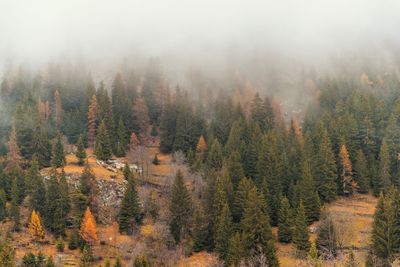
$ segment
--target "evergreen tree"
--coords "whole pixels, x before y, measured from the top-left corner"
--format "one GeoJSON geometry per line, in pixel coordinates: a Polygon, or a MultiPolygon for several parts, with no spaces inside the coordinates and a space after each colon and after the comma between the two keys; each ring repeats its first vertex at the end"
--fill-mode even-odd
{"type": "Polygon", "coordinates": [[[238,186],[241,179],[245,177],[243,168],[241,163],[239,151],[235,150],[230,155],[227,162],[227,170],[228,174],[231,178],[232,184],[235,190],[238,186]]]}
{"type": "Polygon", "coordinates": [[[385,193],[389,190],[391,183],[391,179],[390,168],[391,164],[390,159],[388,146],[386,140],[387,139],[383,139],[379,155],[379,176],[377,180],[380,181],[374,185],[374,194],[377,196],[382,189],[385,193]]]}
{"type": "Polygon", "coordinates": [[[164,153],[167,153],[172,152],[174,143],[175,142],[176,126],[176,120],[177,112],[175,103],[169,102],[168,102],[164,108],[161,118],[160,127],[160,151],[164,153]]]}
{"type": "Polygon", "coordinates": [[[185,185],[182,173],[179,170],[176,175],[171,194],[170,210],[171,216],[169,226],[170,226],[170,230],[176,242],[179,243],[183,235],[188,231],[189,225],[189,220],[192,213],[192,204],[190,195],[185,185]]]}
{"type": "Polygon", "coordinates": [[[98,116],[98,107],[96,95],[93,95],[89,106],[87,118],[87,128],[88,126],[87,134],[88,146],[93,147],[95,143],[96,139],[97,126],[98,116]]]}
{"type": "Polygon", "coordinates": [[[306,221],[309,225],[313,222],[318,220],[320,216],[320,210],[321,210],[319,197],[315,189],[313,178],[311,174],[310,165],[308,162],[303,162],[303,177],[299,184],[299,189],[300,197],[303,203],[305,211],[306,217],[306,221]]]}
{"type": "Polygon", "coordinates": [[[53,143],[52,154],[51,165],[54,167],[58,168],[64,166],[65,164],[65,159],[64,148],[61,139],[61,135],[59,134],[57,134],[56,140],[54,144],[53,143]]]}
{"type": "Polygon", "coordinates": [[[125,126],[122,119],[120,119],[118,126],[117,136],[118,135],[117,141],[116,156],[121,157],[125,155],[126,148],[127,146],[127,142],[126,131],[125,126]]]}
{"type": "Polygon", "coordinates": [[[141,255],[136,256],[133,264],[133,267],[150,267],[151,265],[146,255],[141,254],[141,255]]]}
{"type": "Polygon", "coordinates": [[[222,150],[221,145],[217,139],[214,139],[209,152],[207,158],[206,164],[208,169],[219,170],[222,168],[223,160],[222,150]]]}
{"type": "Polygon", "coordinates": [[[311,246],[311,244],[309,240],[309,232],[306,219],[304,206],[302,202],[301,200],[298,208],[294,222],[293,235],[293,242],[297,250],[303,255],[308,252],[311,246]]]}
{"type": "Polygon", "coordinates": [[[240,233],[236,232],[237,233],[233,234],[229,241],[228,254],[228,258],[225,263],[229,266],[239,266],[239,264],[241,260],[245,255],[245,249],[240,233]]]}
{"type": "Polygon", "coordinates": [[[16,266],[15,261],[15,251],[13,247],[11,245],[9,240],[7,239],[1,244],[0,245],[0,261],[3,267],[14,267],[16,266]]]}
{"type": "Polygon", "coordinates": [[[315,173],[315,183],[320,197],[323,202],[329,202],[335,199],[337,192],[336,177],[337,173],[335,160],[328,134],[327,130],[323,127],[321,135],[321,140],[317,151],[316,158],[314,173],[315,173]]]}
{"type": "Polygon", "coordinates": [[[77,144],[77,150],[75,154],[78,159],[78,165],[82,165],[81,166],[84,164],[84,160],[85,160],[87,156],[85,150],[83,135],[81,134],[79,137],[77,144]]]}
{"type": "Polygon", "coordinates": [[[362,194],[364,194],[368,193],[369,189],[369,180],[370,180],[369,176],[369,172],[367,164],[367,160],[364,154],[360,148],[357,153],[354,166],[354,173],[357,184],[357,191],[362,194]]]}
{"type": "Polygon", "coordinates": [[[121,205],[119,216],[119,229],[120,233],[128,234],[132,233],[135,222],[140,224],[141,220],[141,211],[139,199],[135,181],[133,176],[126,164],[124,171],[125,178],[128,182],[127,187],[121,205]]]}
{"type": "Polygon", "coordinates": [[[266,213],[265,201],[255,188],[252,188],[249,192],[247,198],[246,205],[244,210],[243,217],[240,223],[243,234],[243,240],[246,250],[246,255],[250,256],[254,253],[256,253],[255,249],[258,248],[266,257],[269,266],[279,266],[278,260],[275,252],[274,241],[268,216],[266,213]]]}
{"type": "Polygon", "coordinates": [[[359,262],[356,260],[353,250],[350,250],[350,251],[347,256],[344,266],[345,267],[356,267],[360,266],[359,262]]]}
{"type": "Polygon", "coordinates": [[[95,149],[94,153],[99,160],[107,160],[111,158],[111,143],[109,137],[108,132],[106,128],[105,123],[106,122],[102,121],[99,127],[97,136],[96,138],[95,149]]]}
{"type": "Polygon", "coordinates": [[[290,205],[288,199],[282,195],[279,208],[278,219],[278,240],[283,243],[287,243],[290,242],[292,238],[292,234],[291,215],[290,205]]]}
{"type": "Polygon", "coordinates": [[[335,228],[332,219],[328,217],[324,219],[318,229],[318,233],[316,241],[316,245],[318,252],[319,256],[320,256],[325,259],[330,259],[330,260],[335,258],[337,254],[337,238],[335,228]]]}
{"type": "Polygon", "coordinates": [[[240,222],[241,218],[242,218],[248,196],[249,191],[253,188],[254,188],[254,184],[253,183],[250,179],[246,178],[242,178],[240,181],[236,191],[235,191],[233,203],[233,214],[234,222],[240,222]]]}
{"type": "Polygon", "coordinates": [[[226,203],[225,203],[222,210],[217,219],[216,224],[214,235],[215,251],[219,254],[221,258],[227,261],[228,258],[229,240],[231,236],[232,232],[232,220],[228,204],[226,203]]]}
{"type": "Polygon", "coordinates": [[[6,198],[6,194],[3,188],[0,188],[0,222],[1,222],[5,219],[6,215],[6,204],[7,200],[6,198]]]}
{"type": "Polygon", "coordinates": [[[44,127],[40,124],[35,130],[33,134],[32,146],[31,149],[36,155],[38,160],[39,166],[44,167],[49,167],[51,162],[52,150],[52,146],[49,140],[49,138],[46,132],[43,128],[44,127]]]}
{"type": "Polygon", "coordinates": [[[47,202],[46,201],[46,190],[44,182],[42,177],[40,176],[37,162],[35,157],[31,160],[31,165],[28,171],[28,175],[30,182],[31,186],[30,193],[30,199],[29,197],[30,202],[29,205],[31,210],[36,210],[40,215],[44,215],[45,213],[45,205],[42,204],[47,202]]]}
{"type": "Polygon", "coordinates": [[[14,223],[14,225],[13,227],[15,231],[19,231],[20,227],[20,216],[19,197],[19,191],[18,186],[16,180],[13,180],[11,192],[11,203],[10,216],[14,223]]]}

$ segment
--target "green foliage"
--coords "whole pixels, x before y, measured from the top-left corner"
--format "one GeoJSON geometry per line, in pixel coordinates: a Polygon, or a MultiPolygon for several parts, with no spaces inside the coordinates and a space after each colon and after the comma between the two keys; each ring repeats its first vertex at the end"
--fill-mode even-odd
{"type": "Polygon", "coordinates": [[[217,139],[213,139],[215,140],[213,141],[209,152],[207,157],[206,164],[207,168],[211,170],[219,170],[222,168],[223,160],[222,148],[221,145],[217,139]]]}
{"type": "Polygon", "coordinates": [[[95,148],[94,153],[99,160],[106,160],[110,159],[112,155],[111,150],[111,143],[110,139],[105,123],[104,119],[100,124],[96,138],[95,148]]]}
{"type": "Polygon", "coordinates": [[[220,255],[220,257],[226,261],[228,258],[229,241],[232,233],[232,220],[228,204],[226,202],[216,221],[215,229],[214,234],[215,251],[220,255]]]}
{"type": "Polygon", "coordinates": [[[357,184],[357,191],[362,194],[364,194],[368,193],[369,189],[370,173],[367,164],[367,160],[364,154],[361,149],[357,152],[354,168],[354,171],[355,177],[357,184]]]}
{"type": "Polygon", "coordinates": [[[313,178],[311,174],[310,165],[308,162],[303,162],[303,175],[302,179],[299,183],[298,189],[300,194],[300,197],[304,205],[305,212],[307,225],[313,222],[318,220],[320,216],[320,202],[318,194],[316,191],[313,178]]]}
{"type": "Polygon", "coordinates": [[[301,255],[305,255],[309,250],[311,246],[311,244],[309,240],[309,230],[308,230],[306,218],[305,213],[305,209],[302,201],[301,201],[297,210],[295,219],[294,224],[292,241],[298,251],[301,255]]]}
{"type": "Polygon", "coordinates": [[[278,215],[278,240],[283,243],[287,243],[291,241],[292,237],[292,223],[290,205],[288,200],[286,197],[282,196],[280,202],[279,210],[278,215]]]}
{"type": "Polygon", "coordinates": [[[237,266],[238,266],[241,260],[245,255],[245,249],[240,233],[236,232],[232,236],[229,241],[228,253],[228,257],[226,261],[227,265],[232,266],[230,265],[237,266]]]}
{"type": "Polygon", "coordinates": [[[170,230],[176,242],[179,243],[183,235],[188,232],[189,228],[189,223],[190,217],[192,213],[192,203],[190,195],[184,183],[183,175],[179,170],[176,175],[171,194],[171,199],[169,208],[171,215],[169,224],[170,230]]]}
{"type": "Polygon", "coordinates": [[[85,244],[83,247],[80,259],[80,267],[89,267],[90,265],[91,260],[92,262],[92,257],[89,245],[85,244]]]}
{"type": "Polygon", "coordinates": [[[1,222],[5,219],[6,215],[6,203],[7,201],[5,192],[3,188],[0,188],[0,222],[1,222]]]}
{"type": "Polygon", "coordinates": [[[77,145],[77,150],[75,154],[78,159],[78,163],[79,165],[83,165],[85,160],[87,156],[85,150],[84,139],[82,134],[81,134],[78,139],[77,145]]]}
{"type": "Polygon", "coordinates": [[[7,239],[2,243],[0,243],[0,261],[2,265],[0,266],[5,267],[15,267],[15,251],[11,245],[9,240],[7,239]]]}
{"type": "Polygon", "coordinates": [[[61,167],[65,165],[65,159],[64,148],[61,139],[61,134],[57,134],[56,140],[54,144],[53,145],[52,152],[51,165],[56,168],[57,168],[61,167]]]}
{"type": "Polygon", "coordinates": [[[68,245],[68,249],[70,250],[74,250],[78,248],[79,246],[79,240],[78,233],[74,231],[75,232],[72,232],[69,238],[68,245]]]}
{"type": "Polygon", "coordinates": [[[151,265],[146,255],[142,254],[141,254],[137,256],[136,256],[134,261],[133,263],[133,267],[150,267],[151,265]]]}
{"type": "Polygon", "coordinates": [[[57,240],[57,241],[56,245],[57,251],[62,252],[64,251],[65,244],[63,238],[60,236],[57,240]]]}
{"type": "Polygon", "coordinates": [[[13,228],[15,231],[19,231],[20,227],[20,216],[19,197],[19,188],[18,188],[16,180],[14,180],[12,184],[11,197],[11,203],[10,216],[14,223],[13,228]]]}
{"type": "Polygon", "coordinates": [[[152,161],[152,163],[155,165],[159,165],[160,163],[160,162],[156,153],[152,161]]]}
{"type": "Polygon", "coordinates": [[[121,157],[125,155],[125,152],[128,144],[128,140],[126,132],[126,129],[123,121],[122,118],[120,118],[118,126],[117,137],[117,143],[116,147],[115,154],[117,157],[121,157]]]}

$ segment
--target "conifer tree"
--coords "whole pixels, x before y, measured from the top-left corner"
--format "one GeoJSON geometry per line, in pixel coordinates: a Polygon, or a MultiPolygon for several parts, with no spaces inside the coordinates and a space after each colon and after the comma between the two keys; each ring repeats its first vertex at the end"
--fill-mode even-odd
{"type": "Polygon", "coordinates": [[[390,167],[391,163],[390,162],[390,158],[388,146],[385,138],[384,138],[380,149],[379,158],[379,168],[378,179],[379,183],[374,184],[374,190],[375,196],[382,189],[385,193],[389,190],[391,183],[390,167]]]}
{"type": "Polygon", "coordinates": [[[141,254],[137,256],[136,255],[133,265],[133,267],[149,267],[151,266],[149,261],[146,255],[142,254],[141,254]]]}
{"type": "Polygon", "coordinates": [[[116,156],[121,157],[125,155],[126,148],[127,146],[127,142],[126,131],[125,126],[122,119],[120,119],[118,126],[117,136],[118,134],[116,152],[116,156]]]}
{"type": "Polygon", "coordinates": [[[104,84],[103,82],[100,82],[100,86],[97,92],[98,110],[98,121],[100,122],[104,121],[105,126],[109,135],[110,145],[114,152],[116,149],[117,135],[116,131],[116,127],[114,117],[112,104],[107,90],[105,89],[104,84]]]}
{"type": "Polygon", "coordinates": [[[39,214],[45,214],[45,210],[46,206],[42,204],[47,202],[46,201],[46,190],[44,182],[42,178],[39,173],[38,165],[35,157],[34,156],[31,162],[31,165],[28,171],[28,175],[30,180],[31,187],[30,192],[30,199],[29,197],[30,203],[29,203],[31,211],[32,210],[36,210],[39,214]]]}
{"type": "Polygon", "coordinates": [[[394,260],[400,248],[400,234],[399,213],[400,207],[398,199],[399,199],[399,191],[391,190],[385,198],[381,192],[374,215],[374,220],[372,234],[372,251],[374,255],[383,261],[385,265],[390,266],[389,264],[394,260]]]}
{"type": "Polygon", "coordinates": [[[127,186],[121,205],[119,216],[119,229],[120,233],[127,234],[131,234],[133,230],[134,223],[141,223],[141,211],[138,194],[136,187],[136,183],[135,183],[133,175],[130,170],[127,164],[124,170],[124,174],[125,178],[128,182],[127,186]]]}
{"type": "Polygon", "coordinates": [[[304,254],[308,252],[311,246],[311,244],[309,240],[309,232],[306,219],[304,206],[302,201],[300,201],[300,203],[296,213],[295,222],[294,220],[293,237],[293,243],[298,251],[299,252],[304,255],[304,254]]]}
{"type": "Polygon", "coordinates": [[[230,239],[232,232],[232,220],[231,215],[228,204],[226,203],[225,203],[222,210],[217,219],[214,234],[215,251],[220,255],[221,259],[224,259],[226,262],[228,258],[229,240],[230,239]]]}
{"type": "Polygon", "coordinates": [[[336,257],[338,248],[337,247],[337,238],[335,228],[333,222],[331,218],[327,217],[321,223],[318,229],[318,233],[316,241],[316,246],[318,251],[318,255],[325,259],[333,260],[336,257]]]}
{"type": "Polygon", "coordinates": [[[207,145],[203,136],[204,135],[201,135],[196,146],[196,152],[200,154],[204,153],[206,151],[207,147],[207,145]]]}
{"type": "Polygon", "coordinates": [[[89,147],[93,147],[94,146],[96,139],[97,126],[98,116],[98,108],[97,99],[95,95],[93,95],[89,106],[87,123],[88,125],[87,138],[89,147]]]}
{"type": "Polygon", "coordinates": [[[9,240],[7,239],[2,243],[0,245],[0,261],[4,267],[14,267],[16,266],[15,261],[15,251],[13,247],[11,245],[9,240]]]}
{"type": "Polygon", "coordinates": [[[147,130],[150,124],[149,113],[148,108],[143,98],[140,98],[136,99],[133,105],[133,116],[135,123],[138,127],[138,133],[145,135],[147,134],[147,130]]]}
{"type": "Polygon", "coordinates": [[[57,168],[61,167],[65,165],[65,159],[64,148],[61,139],[61,134],[59,133],[58,132],[55,143],[53,144],[52,153],[52,157],[51,162],[52,166],[57,168]]]}
{"type": "Polygon", "coordinates": [[[7,160],[6,170],[10,170],[18,166],[22,163],[22,158],[20,154],[20,150],[17,141],[17,134],[15,126],[13,124],[10,134],[8,143],[8,147],[7,160]]]}
{"type": "Polygon", "coordinates": [[[91,212],[89,207],[87,207],[86,211],[85,211],[79,232],[80,237],[86,242],[90,244],[92,244],[98,241],[97,229],[95,220],[91,212]]]}
{"type": "Polygon", "coordinates": [[[111,158],[111,144],[107,129],[106,128],[105,123],[106,122],[102,121],[99,127],[97,137],[96,136],[95,150],[94,152],[96,156],[99,160],[107,160],[111,158]]]}
{"type": "Polygon", "coordinates": [[[213,139],[215,140],[213,141],[209,152],[207,156],[207,159],[206,164],[208,168],[208,169],[219,170],[222,168],[223,160],[222,150],[221,145],[217,139],[213,139]]]}
{"type": "Polygon", "coordinates": [[[268,216],[266,213],[265,201],[262,196],[257,192],[256,188],[252,188],[249,192],[247,198],[246,205],[244,210],[243,217],[240,223],[243,235],[243,240],[246,250],[246,255],[250,256],[255,253],[254,249],[258,248],[266,257],[269,266],[279,266],[278,259],[277,259],[274,245],[274,241],[268,216]]]}
{"type": "Polygon", "coordinates": [[[345,267],[356,267],[360,266],[360,263],[356,260],[353,250],[349,250],[351,251],[347,254],[346,260],[344,266],[345,267]]]}
{"type": "Polygon", "coordinates": [[[238,266],[242,259],[245,255],[245,248],[242,240],[241,235],[238,231],[232,235],[232,236],[229,241],[228,254],[228,258],[225,263],[229,266],[238,266]]]}
{"type": "Polygon", "coordinates": [[[35,241],[40,241],[44,239],[44,233],[43,226],[41,220],[39,216],[34,209],[31,214],[31,216],[30,221],[28,226],[29,232],[35,241]]]}
{"type": "Polygon", "coordinates": [[[57,127],[60,127],[62,121],[63,109],[62,110],[61,96],[59,90],[56,90],[54,93],[54,117],[56,124],[57,127]]]}
{"type": "Polygon", "coordinates": [[[337,173],[335,160],[328,134],[327,130],[323,127],[321,135],[321,140],[317,151],[316,158],[314,173],[315,173],[315,183],[320,197],[323,202],[329,202],[335,199],[337,192],[337,186],[336,181],[337,173]]]}
{"type": "Polygon", "coordinates": [[[205,214],[204,210],[201,205],[195,209],[194,218],[193,240],[193,251],[198,252],[206,249],[209,242],[209,240],[207,240],[207,234],[205,234],[207,230],[207,225],[208,221],[205,214]]]}
{"type": "Polygon", "coordinates": [[[319,196],[315,189],[313,178],[311,174],[310,165],[306,160],[303,164],[303,176],[301,181],[299,182],[299,186],[298,190],[305,209],[306,221],[309,224],[319,219],[321,210],[319,196]]]}
{"type": "Polygon", "coordinates": [[[364,194],[368,193],[369,189],[369,183],[370,179],[369,176],[369,172],[367,164],[367,160],[364,154],[360,148],[357,153],[354,166],[354,173],[357,184],[357,191],[362,194],[364,194]]]}
{"type": "Polygon", "coordinates": [[[189,225],[189,220],[192,213],[192,203],[190,195],[184,183],[182,172],[178,171],[176,175],[171,194],[170,210],[171,216],[169,224],[171,232],[176,242],[179,243],[183,235],[188,231],[189,225]]]}
{"type": "Polygon", "coordinates": [[[5,219],[6,215],[6,204],[7,200],[6,198],[6,194],[3,188],[0,188],[0,222],[1,222],[5,219]]]}
{"type": "Polygon", "coordinates": [[[236,191],[235,191],[233,203],[233,214],[234,222],[240,222],[241,218],[242,218],[248,196],[249,191],[254,187],[253,181],[249,179],[244,177],[240,181],[236,191]]]}
{"type": "Polygon", "coordinates": [[[351,163],[349,154],[347,150],[346,145],[342,144],[339,154],[339,173],[338,190],[339,194],[351,195],[353,192],[353,186],[352,167],[352,163],[351,163]]]}
{"type": "Polygon", "coordinates": [[[75,154],[78,159],[78,165],[83,165],[85,160],[87,156],[85,150],[83,135],[81,134],[78,139],[77,146],[77,150],[75,154]]]}
{"type": "Polygon", "coordinates": [[[290,205],[288,199],[284,196],[282,196],[281,199],[279,208],[278,219],[278,240],[283,243],[287,243],[291,241],[292,237],[292,233],[291,216],[290,205]]]}
{"type": "Polygon", "coordinates": [[[19,231],[20,227],[20,216],[19,197],[19,191],[16,180],[13,180],[12,184],[11,195],[11,203],[10,216],[14,223],[13,228],[15,231],[19,231]]]}
{"type": "Polygon", "coordinates": [[[42,125],[39,125],[35,130],[33,134],[33,137],[31,146],[31,150],[37,155],[39,166],[44,167],[49,167],[51,162],[52,145],[51,144],[49,140],[49,138],[42,125]]]}
{"type": "Polygon", "coordinates": [[[227,171],[229,176],[230,176],[233,187],[235,189],[237,188],[241,179],[245,177],[243,168],[242,166],[239,152],[235,149],[230,155],[227,162],[227,171]]]}

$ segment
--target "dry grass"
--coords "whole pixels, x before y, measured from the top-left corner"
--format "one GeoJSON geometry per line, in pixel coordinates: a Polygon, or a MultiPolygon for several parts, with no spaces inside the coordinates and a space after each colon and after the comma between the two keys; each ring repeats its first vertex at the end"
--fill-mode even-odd
{"type": "Polygon", "coordinates": [[[216,266],[219,262],[218,258],[214,255],[206,252],[198,252],[200,253],[196,253],[191,256],[187,258],[185,258],[179,261],[176,266],[179,267],[209,267],[216,266]]]}

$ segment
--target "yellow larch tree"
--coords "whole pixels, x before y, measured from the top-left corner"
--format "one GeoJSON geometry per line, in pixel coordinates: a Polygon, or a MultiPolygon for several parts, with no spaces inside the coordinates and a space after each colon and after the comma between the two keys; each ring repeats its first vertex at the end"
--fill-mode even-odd
{"type": "Polygon", "coordinates": [[[82,239],[85,241],[89,243],[94,243],[98,241],[98,238],[96,224],[95,220],[91,212],[89,207],[88,206],[84,214],[79,233],[82,239]]]}
{"type": "Polygon", "coordinates": [[[34,209],[31,214],[31,218],[28,227],[30,233],[34,239],[36,241],[40,241],[44,239],[45,234],[43,228],[43,226],[39,215],[34,209]]]}
{"type": "Polygon", "coordinates": [[[339,154],[340,170],[340,175],[343,183],[343,187],[342,189],[344,194],[348,195],[353,193],[353,190],[356,185],[353,180],[352,175],[352,165],[347,148],[346,148],[345,144],[342,144],[339,154]]]}
{"type": "Polygon", "coordinates": [[[201,135],[198,141],[196,148],[196,152],[199,153],[204,153],[207,148],[207,145],[203,136],[204,135],[201,135]]]}

